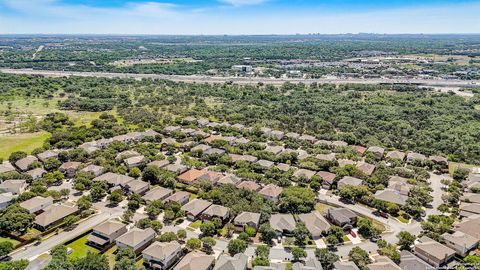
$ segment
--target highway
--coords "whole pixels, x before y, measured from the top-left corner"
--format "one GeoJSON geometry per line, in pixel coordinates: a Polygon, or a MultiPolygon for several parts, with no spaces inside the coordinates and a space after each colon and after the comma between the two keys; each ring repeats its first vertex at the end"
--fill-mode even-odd
{"type": "Polygon", "coordinates": [[[330,84],[411,84],[428,87],[443,88],[469,88],[480,87],[480,80],[475,80],[467,81],[463,80],[427,79],[408,79],[403,80],[383,78],[374,79],[352,78],[323,78],[315,79],[293,78],[274,78],[252,77],[220,77],[200,75],[175,75],[153,74],[114,73],[104,72],[87,72],[65,71],[33,70],[34,69],[0,69],[0,73],[12,74],[35,75],[40,75],[48,77],[67,77],[71,76],[88,77],[119,78],[144,79],[167,80],[178,82],[193,83],[221,83],[230,82],[242,85],[255,85],[259,83],[275,85],[283,85],[285,82],[311,84],[311,83],[330,84]]]}

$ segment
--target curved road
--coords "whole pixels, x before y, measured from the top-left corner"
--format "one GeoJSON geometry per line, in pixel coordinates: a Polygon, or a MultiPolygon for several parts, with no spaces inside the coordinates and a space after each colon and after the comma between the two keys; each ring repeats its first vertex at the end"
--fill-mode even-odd
{"type": "Polygon", "coordinates": [[[465,80],[423,79],[407,79],[403,80],[382,78],[376,79],[366,79],[356,78],[340,79],[326,78],[314,79],[292,78],[278,78],[246,77],[216,77],[201,75],[175,75],[153,74],[114,73],[108,72],[87,72],[65,71],[33,70],[31,69],[0,69],[1,73],[11,74],[40,75],[50,77],[66,77],[70,76],[91,77],[120,78],[145,79],[170,80],[171,81],[191,83],[219,83],[232,82],[236,84],[256,84],[260,83],[276,85],[283,85],[285,82],[311,84],[311,83],[332,84],[413,84],[423,86],[443,88],[469,88],[480,87],[480,80],[464,81],[465,80]]]}

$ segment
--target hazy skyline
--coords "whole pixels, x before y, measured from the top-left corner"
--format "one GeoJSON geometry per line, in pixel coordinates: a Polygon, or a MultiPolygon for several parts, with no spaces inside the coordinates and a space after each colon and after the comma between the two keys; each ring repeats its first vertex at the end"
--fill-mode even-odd
{"type": "Polygon", "coordinates": [[[415,1],[381,1],[345,0],[323,1],[301,0],[190,0],[140,1],[106,0],[102,1],[86,0],[0,0],[0,34],[177,34],[249,34],[342,33],[480,33],[480,1],[438,1],[433,0],[415,1]]]}

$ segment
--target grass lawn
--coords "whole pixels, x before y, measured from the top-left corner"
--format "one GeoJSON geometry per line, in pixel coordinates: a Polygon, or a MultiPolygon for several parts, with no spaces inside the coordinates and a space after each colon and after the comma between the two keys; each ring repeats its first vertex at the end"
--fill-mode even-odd
{"type": "Polygon", "coordinates": [[[0,242],[2,242],[6,241],[10,242],[15,246],[19,244],[20,242],[14,239],[6,237],[0,237],[0,242]]]}
{"type": "Polygon", "coordinates": [[[458,168],[464,168],[468,169],[470,168],[479,167],[479,165],[467,164],[463,163],[451,162],[449,164],[449,171],[450,175],[453,175],[454,171],[458,168]]]}
{"type": "Polygon", "coordinates": [[[398,215],[400,216],[396,217],[400,222],[404,223],[408,223],[410,221],[402,216],[404,215],[398,215]]]}
{"type": "Polygon", "coordinates": [[[202,223],[202,221],[200,220],[196,220],[196,221],[189,224],[188,226],[194,229],[198,229],[202,223]]]}
{"type": "Polygon", "coordinates": [[[74,249],[70,255],[70,258],[74,259],[84,257],[87,253],[89,251],[93,253],[99,253],[99,250],[96,249],[87,245],[86,246],[87,239],[89,235],[87,233],[86,235],[82,237],[67,245],[67,247],[74,249]]]}
{"type": "Polygon", "coordinates": [[[325,204],[321,203],[317,203],[315,206],[315,209],[320,213],[323,215],[326,214],[327,210],[330,208],[332,208],[332,206],[325,204]]]}
{"type": "Polygon", "coordinates": [[[377,228],[382,232],[383,232],[387,229],[386,228],[383,223],[380,222],[374,219],[371,219],[372,221],[373,226],[377,228]]]}
{"type": "Polygon", "coordinates": [[[29,133],[17,134],[10,136],[0,136],[0,158],[7,159],[10,155],[12,153],[16,151],[23,151],[29,153],[36,148],[41,147],[46,139],[51,135],[47,132],[39,132],[37,133],[29,133]]]}
{"type": "Polygon", "coordinates": [[[343,235],[342,238],[344,242],[348,242],[351,240],[345,235],[343,235]]]}
{"type": "Polygon", "coordinates": [[[114,246],[113,247],[106,251],[104,254],[106,256],[109,263],[110,269],[113,269],[115,262],[115,256],[114,252],[115,252],[117,248],[118,247],[114,246]]]}

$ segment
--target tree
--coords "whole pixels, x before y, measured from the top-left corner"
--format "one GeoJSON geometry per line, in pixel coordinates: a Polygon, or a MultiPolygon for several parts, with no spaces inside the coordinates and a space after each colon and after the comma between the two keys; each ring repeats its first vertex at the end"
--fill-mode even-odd
{"type": "Polygon", "coordinates": [[[56,158],[50,157],[52,158],[49,158],[43,163],[44,169],[50,172],[56,170],[60,167],[62,163],[56,158]]]}
{"type": "Polygon", "coordinates": [[[67,229],[67,231],[71,230],[75,228],[77,224],[76,224],[80,219],[80,217],[79,216],[71,215],[64,219],[64,225],[63,225],[66,231],[67,229]]]}
{"type": "Polygon", "coordinates": [[[216,233],[217,228],[216,227],[214,223],[210,221],[206,221],[200,225],[200,231],[201,231],[203,236],[214,236],[216,233]]]}
{"type": "Polygon", "coordinates": [[[264,243],[268,245],[272,245],[272,241],[276,236],[277,235],[274,229],[270,227],[270,225],[266,223],[265,223],[260,226],[259,231],[261,235],[261,238],[264,243]]]}
{"type": "Polygon", "coordinates": [[[130,169],[129,176],[134,178],[138,178],[141,174],[141,170],[137,167],[132,167],[134,168],[130,169]]]}
{"type": "Polygon", "coordinates": [[[67,247],[63,245],[59,245],[52,248],[52,249],[50,253],[52,257],[51,261],[50,262],[44,269],[51,270],[57,270],[62,269],[68,270],[72,269],[73,270],[73,266],[72,265],[68,259],[68,256],[67,247]]]}
{"type": "Polygon", "coordinates": [[[10,232],[20,232],[32,227],[34,218],[34,215],[29,213],[28,211],[21,207],[17,203],[8,207],[0,213],[0,229],[10,232]]]}
{"type": "Polygon", "coordinates": [[[182,240],[186,239],[187,235],[187,231],[184,229],[180,229],[177,231],[177,235],[178,239],[184,241],[182,240]]]}
{"type": "Polygon", "coordinates": [[[270,251],[270,247],[267,245],[259,245],[255,250],[255,256],[263,258],[268,259],[270,251]]]}
{"type": "Polygon", "coordinates": [[[244,233],[247,233],[249,237],[255,237],[256,233],[256,228],[250,226],[246,226],[244,231],[246,232],[244,233]]]}
{"type": "Polygon", "coordinates": [[[462,181],[466,179],[467,178],[469,174],[469,170],[464,168],[457,168],[454,172],[452,176],[454,180],[458,181],[462,181]]]}
{"type": "Polygon", "coordinates": [[[128,209],[126,209],[123,214],[122,216],[123,220],[127,222],[131,222],[132,217],[134,216],[134,212],[128,209]]]}
{"type": "Polygon", "coordinates": [[[123,191],[121,190],[115,190],[111,192],[111,193],[108,197],[108,199],[111,205],[116,206],[123,200],[123,191]]]}
{"type": "Polygon", "coordinates": [[[279,202],[279,206],[281,210],[285,212],[298,213],[307,213],[312,211],[315,205],[316,195],[311,189],[297,186],[293,187],[289,187],[285,188],[281,194],[279,202]]]}
{"type": "Polygon", "coordinates": [[[3,257],[7,255],[12,251],[13,251],[14,247],[13,243],[9,241],[1,241],[0,244],[0,257],[3,257]]]}
{"type": "Polygon", "coordinates": [[[143,171],[142,178],[143,180],[148,182],[153,185],[154,184],[158,184],[160,181],[161,170],[158,166],[152,165],[148,165],[150,166],[145,167],[143,171]]]}
{"type": "Polygon", "coordinates": [[[305,246],[305,240],[310,234],[308,230],[303,222],[297,222],[296,225],[295,229],[293,231],[293,235],[295,238],[295,244],[298,246],[305,246]]]}
{"type": "Polygon", "coordinates": [[[238,239],[242,240],[246,242],[250,241],[250,238],[248,234],[244,232],[242,232],[238,235],[237,239],[238,239]]]}
{"type": "Polygon", "coordinates": [[[108,260],[107,259],[105,255],[101,254],[96,254],[89,251],[88,251],[85,257],[80,258],[74,261],[73,266],[74,269],[91,270],[108,270],[110,269],[108,260]]]}
{"type": "Polygon", "coordinates": [[[77,202],[77,207],[82,211],[84,211],[90,209],[92,205],[91,197],[89,196],[83,196],[79,198],[77,202]]]}
{"type": "Polygon", "coordinates": [[[14,261],[0,262],[0,270],[23,270],[27,268],[30,262],[27,260],[17,260],[19,261],[14,261]]]}
{"type": "Polygon", "coordinates": [[[98,182],[94,182],[90,191],[90,195],[93,201],[99,201],[107,195],[107,193],[108,187],[106,183],[102,181],[96,181],[98,182]]]}
{"type": "Polygon", "coordinates": [[[294,261],[298,261],[304,258],[306,258],[307,254],[306,252],[303,248],[297,247],[293,247],[292,249],[292,253],[293,259],[294,261]]]}
{"type": "Polygon", "coordinates": [[[371,219],[365,218],[359,218],[358,223],[358,233],[362,235],[363,237],[368,238],[378,235],[380,233],[373,225],[373,223],[371,219]]]}
{"type": "Polygon", "coordinates": [[[386,256],[396,263],[400,263],[400,254],[397,250],[397,249],[396,245],[391,245],[393,244],[388,243],[384,240],[379,240],[377,243],[378,247],[379,247],[378,251],[380,255],[386,256]]]}
{"type": "Polygon", "coordinates": [[[163,207],[164,206],[162,201],[158,200],[154,200],[147,206],[145,210],[150,219],[156,219],[161,212],[163,207]]]}
{"type": "Polygon", "coordinates": [[[190,250],[197,250],[201,248],[201,244],[202,244],[200,239],[196,238],[189,238],[186,243],[186,247],[190,250]]]}
{"type": "Polygon", "coordinates": [[[237,239],[232,239],[228,244],[227,248],[230,255],[233,256],[236,254],[245,252],[247,245],[245,241],[237,239]]]}
{"type": "Polygon", "coordinates": [[[340,243],[344,242],[343,241],[344,232],[343,229],[337,226],[334,225],[330,227],[330,228],[327,232],[327,237],[326,239],[329,244],[333,244],[334,245],[340,243]]]}
{"type": "Polygon", "coordinates": [[[397,238],[399,239],[398,245],[399,245],[401,250],[410,250],[412,245],[413,245],[416,238],[416,237],[407,231],[402,231],[397,234],[397,238]]]}
{"type": "Polygon", "coordinates": [[[359,247],[356,246],[352,248],[349,253],[349,257],[350,261],[352,261],[362,270],[368,270],[367,265],[371,263],[371,261],[367,252],[359,247]]]}
{"type": "Polygon", "coordinates": [[[212,254],[213,252],[213,248],[216,244],[216,242],[214,238],[212,237],[203,237],[201,240],[204,251],[208,254],[212,254]]]}
{"type": "Polygon", "coordinates": [[[169,242],[177,240],[177,235],[173,232],[166,232],[162,234],[161,234],[158,240],[161,242],[169,242]]]}
{"type": "Polygon", "coordinates": [[[334,263],[339,260],[339,256],[325,248],[321,249],[316,249],[315,251],[315,255],[322,265],[324,269],[325,270],[332,270],[334,267],[334,263]]]}
{"type": "Polygon", "coordinates": [[[259,266],[269,266],[270,264],[269,260],[268,258],[256,257],[252,260],[252,267],[259,266]]]}
{"type": "Polygon", "coordinates": [[[12,164],[16,163],[19,160],[23,158],[27,157],[27,153],[26,153],[22,151],[18,151],[11,153],[9,157],[9,162],[12,164]]]}

